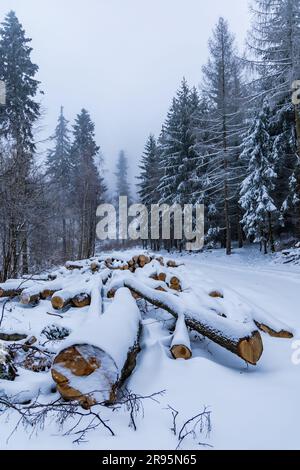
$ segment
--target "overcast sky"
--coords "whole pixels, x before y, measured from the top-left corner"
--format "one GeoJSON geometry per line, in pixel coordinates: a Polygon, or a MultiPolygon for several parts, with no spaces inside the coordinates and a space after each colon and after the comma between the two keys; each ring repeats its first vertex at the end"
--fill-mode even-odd
{"type": "Polygon", "coordinates": [[[71,122],[83,106],[88,109],[96,125],[97,140],[104,154],[106,167],[112,175],[117,154],[122,147],[127,153],[133,176],[149,132],[158,134],[167,112],[172,98],[183,76],[193,85],[198,85],[201,79],[201,67],[207,60],[207,44],[211,31],[219,16],[227,18],[241,48],[249,25],[248,0],[41,0],[1,0],[0,7],[1,22],[8,10],[15,10],[26,31],[27,35],[32,38],[33,58],[40,68],[38,77],[45,93],[43,100],[45,115],[43,119],[44,135],[52,134],[60,107],[64,106],[66,116],[71,122]]]}

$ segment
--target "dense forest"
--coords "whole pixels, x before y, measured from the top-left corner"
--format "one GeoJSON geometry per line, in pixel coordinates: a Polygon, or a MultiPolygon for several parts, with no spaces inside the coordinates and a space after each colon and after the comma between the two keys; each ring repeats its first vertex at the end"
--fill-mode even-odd
{"type": "MultiPolygon", "coordinates": [[[[298,0],[253,0],[252,27],[248,34],[246,50],[241,54],[237,49],[234,37],[225,19],[220,18],[209,41],[209,60],[199,73],[200,88],[190,87],[184,78],[173,100],[159,136],[149,135],[141,161],[138,182],[138,199],[149,208],[153,204],[205,204],[206,242],[207,246],[222,246],[230,255],[233,242],[259,242],[264,253],[300,238],[300,125],[299,106],[292,103],[292,83],[300,77],[300,6],[298,0]]],[[[96,208],[103,201],[116,200],[117,195],[126,195],[133,200],[127,177],[128,163],[126,155],[121,150],[116,169],[117,189],[113,198],[109,197],[103,175],[103,160],[95,135],[95,126],[88,111],[83,108],[70,126],[61,107],[56,129],[52,133],[45,159],[38,153],[36,130],[42,118],[41,103],[42,85],[37,79],[38,66],[32,62],[30,42],[15,13],[10,11],[0,26],[0,79],[6,84],[6,103],[0,107],[0,196],[1,200],[0,251],[0,276],[2,280],[69,259],[80,259],[93,256],[96,244],[96,208]]],[[[159,241],[149,240],[148,248],[183,248],[183,240],[159,241]]]]}
{"type": "MultiPolygon", "coordinates": [[[[147,141],[142,159],[139,192],[140,200],[149,207],[152,203],[186,204],[204,204],[206,215],[206,243],[211,246],[223,246],[230,255],[234,240],[242,247],[245,240],[259,242],[264,251],[275,250],[276,241],[299,239],[300,233],[299,205],[300,201],[300,128],[299,105],[292,104],[292,83],[300,78],[300,5],[298,0],[255,0],[252,4],[252,28],[247,37],[247,48],[243,54],[239,54],[234,37],[225,19],[220,18],[209,41],[209,60],[202,70],[201,89],[190,88],[184,78],[174,98],[158,139],[151,135],[147,141]]],[[[171,245],[179,246],[175,239],[171,245]]]]}

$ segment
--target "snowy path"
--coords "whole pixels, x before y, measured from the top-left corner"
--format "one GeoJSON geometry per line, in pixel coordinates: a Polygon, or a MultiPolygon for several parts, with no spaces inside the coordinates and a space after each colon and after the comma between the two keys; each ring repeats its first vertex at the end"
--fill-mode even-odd
{"type": "MultiPolygon", "coordinates": [[[[145,395],[165,389],[165,395],[159,399],[159,403],[144,402],[144,415],[137,418],[138,432],[128,426],[128,415],[107,412],[107,417],[116,433],[116,438],[109,437],[102,429],[89,435],[90,441],[81,447],[88,449],[175,449],[178,442],[170,430],[172,426],[172,416],[166,408],[170,405],[179,411],[177,426],[181,427],[185,420],[202,411],[206,405],[212,413],[212,431],[210,437],[204,435],[194,441],[189,437],[182,445],[181,449],[199,449],[199,441],[219,449],[300,449],[299,423],[300,419],[299,397],[300,393],[300,367],[292,363],[292,340],[273,339],[263,333],[264,351],[263,356],[257,367],[247,366],[238,358],[208,340],[198,341],[193,344],[193,358],[189,361],[175,361],[171,359],[168,350],[168,334],[163,325],[152,317],[144,320],[143,349],[138,358],[138,365],[127,386],[135,393],[145,395]]],[[[186,264],[178,269],[186,284],[191,285],[196,294],[204,281],[211,281],[217,287],[229,290],[288,324],[296,330],[296,339],[300,339],[300,309],[299,304],[300,268],[268,264],[263,257],[254,258],[247,250],[226,259],[221,252],[179,257],[186,264]]],[[[29,439],[19,430],[7,445],[6,440],[8,429],[13,425],[14,419],[6,425],[1,418],[0,425],[0,448],[77,448],[70,437],[60,435],[53,423],[29,439]]]]}

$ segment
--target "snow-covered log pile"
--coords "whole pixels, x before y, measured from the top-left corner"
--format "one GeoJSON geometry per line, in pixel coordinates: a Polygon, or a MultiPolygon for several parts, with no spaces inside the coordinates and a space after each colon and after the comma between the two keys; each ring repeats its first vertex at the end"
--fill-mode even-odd
{"type": "Polygon", "coordinates": [[[29,328],[22,328],[20,320],[8,328],[1,322],[0,337],[7,345],[0,350],[0,379],[14,381],[16,375],[24,369],[34,374],[43,372],[47,378],[49,371],[60,395],[66,400],[76,400],[87,409],[97,403],[110,403],[115,401],[119,390],[135,368],[137,355],[140,350],[140,337],[143,323],[149,309],[156,310],[171,320],[172,325],[168,332],[170,340],[165,351],[169,358],[188,360],[192,358],[193,343],[190,339],[196,335],[206,338],[251,364],[256,365],[263,352],[263,343],[260,331],[279,338],[293,338],[293,331],[286,325],[262,311],[248,304],[237,294],[202,279],[196,279],[195,284],[187,285],[184,267],[174,261],[147,254],[128,255],[124,253],[109,257],[97,257],[86,260],[70,262],[48,274],[12,280],[0,285],[0,296],[5,310],[7,301],[10,306],[5,315],[8,319],[13,308],[21,309],[24,320],[30,311],[35,317],[35,330],[29,320],[29,328]]]}

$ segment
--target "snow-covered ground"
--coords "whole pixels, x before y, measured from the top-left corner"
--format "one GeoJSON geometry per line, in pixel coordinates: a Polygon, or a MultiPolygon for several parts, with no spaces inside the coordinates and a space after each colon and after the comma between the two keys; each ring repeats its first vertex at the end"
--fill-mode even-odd
{"type": "MultiPolygon", "coordinates": [[[[299,306],[300,278],[300,266],[286,266],[274,263],[272,256],[263,256],[255,247],[236,251],[231,257],[226,257],[221,250],[191,255],[173,255],[185,264],[177,269],[185,285],[191,287],[196,299],[208,285],[228,294],[237,306],[251,305],[255,310],[265,312],[282,321],[295,330],[295,336],[293,340],[272,338],[263,333],[264,353],[257,366],[246,365],[242,360],[208,340],[198,338],[192,341],[193,358],[187,361],[172,359],[169,352],[170,336],[166,324],[157,310],[150,308],[143,318],[142,352],[138,356],[137,367],[126,385],[132,392],[143,396],[161,391],[165,392],[155,400],[143,401],[144,412],[139,414],[136,420],[137,432],[129,424],[129,416],[126,410],[101,410],[101,416],[108,421],[116,435],[112,438],[103,426],[89,433],[87,441],[80,444],[81,449],[176,449],[179,440],[171,430],[173,423],[170,407],[179,412],[176,421],[178,431],[185,421],[206,409],[211,412],[211,433],[194,436],[190,435],[181,443],[181,449],[283,449],[300,449],[299,423],[300,419],[299,395],[300,391],[300,367],[292,359],[296,339],[300,340],[300,315],[299,306]]],[[[18,418],[13,412],[7,421],[7,415],[0,417],[0,449],[61,449],[78,448],[73,436],[64,435],[67,425],[64,430],[59,429],[54,419],[48,419],[44,428],[31,433],[30,429],[25,430],[21,427],[7,440],[18,418]]],[[[18,324],[18,331],[31,331],[34,335],[50,322],[61,324],[68,328],[76,329],[84,317],[86,309],[69,310],[62,319],[48,316],[52,305],[46,301],[41,306],[29,310],[13,302],[11,312],[5,314],[3,328],[13,328],[18,324]]],[[[41,390],[41,400],[55,399],[56,395],[50,392],[52,384],[50,373],[25,372],[13,382],[0,381],[0,389],[11,395],[24,392],[24,378],[28,378],[29,392],[41,390]]],[[[167,320],[170,315],[164,314],[167,320]]]]}

